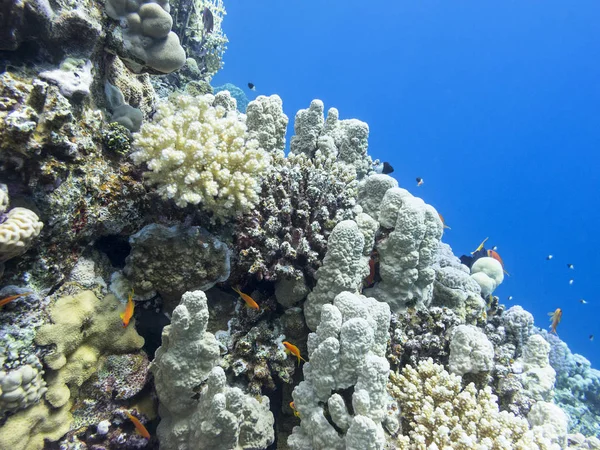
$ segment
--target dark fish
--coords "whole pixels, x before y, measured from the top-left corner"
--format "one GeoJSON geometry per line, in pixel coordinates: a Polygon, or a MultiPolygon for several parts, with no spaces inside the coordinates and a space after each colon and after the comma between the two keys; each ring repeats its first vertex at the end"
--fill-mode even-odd
{"type": "Polygon", "coordinates": [[[394,168],[387,162],[383,162],[383,166],[382,173],[384,174],[388,174],[393,172],[394,170],[394,168]]]}
{"type": "Polygon", "coordinates": [[[212,33],[214,26],[214,18],[212,13],[208,7],[205,7],[202,13],[202,18],[204,26],[204,31],[208,34],[212,33]]]}
{"type": "Polygon", "coordinates": [[[553,257],[553,255],[548,255],[546,258],[546,260],[551,260],[553,257]]]}
{"type": "Polygon", "coordinates": [[[394,168],[387,162],[380,162],[382,163],[374,164],[373,169],[376,173],[381,174],[388,174],[393,172],[394,168]]]}
{"type": "Polygon", "coordinates": [[[592,341],[594,340],[594,335],[593,334],[589,336],[589,340],[592,341]]]}
{"type": "Polygon", "coordinates": [[[422,178],[418,177],[416,178],[417,184],[417,186],[421,186],[424,182],[424,180],[422,178]]]}
{"type": "Polygon", "coordinates": [[[248,88],[253,91],[257,90],[256,89],[254,84],[250,82],[248,84],[248,88]]]}
{"type": "Polygon", "coordinates": [[[567,264],[567,267],[570,269],[574,269],[574,265],[572,264],[567,264]]]}

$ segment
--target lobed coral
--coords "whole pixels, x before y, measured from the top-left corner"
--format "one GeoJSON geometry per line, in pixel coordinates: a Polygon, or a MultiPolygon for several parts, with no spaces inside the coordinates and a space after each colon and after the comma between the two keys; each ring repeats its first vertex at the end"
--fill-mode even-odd
{"type": "Polygon", "coordinates": [[[273,417],[269,409],[269,399],[263,396],[255,397],[243,393],[240,389],[227,386],[224,371],[217,365],[219,358],[219,346],[213,334],[206,332],[209,314],[205,295],[201,290],[184,293],[179,305],[174,310],[171,324],[163,329],[163,341],[151,366],[160,403],[159,410],[162,419],[157,430],[162,448],[182,450],[192,448],[207,449],[265,448],[273,442],[273,417]]]}
{"type": "Polygon", "coordinates": [[[248,136],[244,116],[235,111],[235,102],[225,90],[215,96],[208,94],[197,98],[182,94],[159,104],[152,122],[144,124],[135,138],[136,151],[130,156],[136,164],[146,163],[149,171],[144,174],[150,183],[158,185],[158,193],[164,199],[173,199],[178,206],[202,204],[203,209],[211,212],[215,220],[224,220],[250,211],[258,202],[261,179],[271,160],[270,156],[260,147],[258,141],[248,136]]]}
{"type": "Polygon", "coordinates": [[[294,428],[288,439],[288,444],[292,450],[312,448],[316,450],[335,449],[383,449],[385,444],[384,424],[391,433],[397,431],[398,424],[390,407],[392,402],[386,391],[386,385],[389,374],[389,363],[384,357],[390,318],[390,309],[386,303],[347,292],[343,292],[336,296],[332,304],[325,304],[322,309],[320,322],[315,333],[310,333],[308,341],[308,362],[304,366],[304,379],[293,391],[294,402],[301,420],[300,426],[294,428]]]}
{"type": "MultiPolygon", "coordinates": [[[[443,227],[436,210],[404,189],[395,187],[387,190],[383,196],[377,216],[380,226],[385,231],[376,246],[379,256],[379,273],[381,280],[372,288],[365,291],[366,295],[371,295],[390,304],[393,311],[401,311],[411,306],[428,307],[433,297],[433,285],[436,273],[434,267],[435,257],[443,231],[443,227]]],[[[370,184],[365,181],[360,185],[363,190],[370,184]]]]}

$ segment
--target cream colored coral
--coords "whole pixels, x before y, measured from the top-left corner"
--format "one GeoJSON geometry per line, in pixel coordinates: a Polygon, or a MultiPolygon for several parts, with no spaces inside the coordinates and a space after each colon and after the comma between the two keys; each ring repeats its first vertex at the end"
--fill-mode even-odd
{"type": "MultiPolygon", "coordinates": [[[[0,263],[4,262],[23,253],[28,249],[32,242],[39,234],[43,228],[43,224],[35,213],[26,208],[16,207],[6,213],[4,222],[0,224],[0,263]]],[[[6,193],[1,194],[5,198],[0,199],[1,204],[7,206],[8,203],[6,193]]]]}
{"type": "Polygon", "coordinates": [[[435,449],[471,450],[512,449],[516,450],[553,449],[560,450],[560,445],[556,443],[559,437],[549,435],[548,429],[538,426],[530,428],[526,419],[498,409],[497,399],[489,387],[479,390],[471,383],[463,389],[461,385],[461,377],[449,373],[440,365],[430,359],[420,363],[416,369],[406,365],[401,374],[391,373],[389,388],[393,396],[398,400],[403,418],[407,426],[403,430],[406,435],[401,442],[400,449],[424,450],[435,449]]]}
{"type": "Polygon", "coordinates": [[[136,151],[131,156],[136,164],[146,163],[150,171],[145,173],[148,181],[158,186],[157,191],[165,199],[173,199],[178,206],[202,204],[203,208],[213,213],[215,218],[222,219],[234,216],[248,211],[258,202],[261,178],[272,158],[260,147],[258,141],[248,137],[244,115],[221,106],[230,94],[224,91],[215,96],[208,94],[198,97],[183,95],[174,96],[170,101],[162,102],[158,107],[153,122],[144,124],[135,138],[136,151]]]}

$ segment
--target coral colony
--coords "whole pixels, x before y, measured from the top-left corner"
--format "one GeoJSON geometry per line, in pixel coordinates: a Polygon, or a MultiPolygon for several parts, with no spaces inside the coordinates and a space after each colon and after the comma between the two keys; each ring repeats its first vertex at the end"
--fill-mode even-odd
{"type": "Polygon", "coordinates": [[[18,450],[59,449],[318,449],[600,449],[600,374],[555,335],[536,328],[531,314],[516,305],[507,310],[493,293],[505,278],[500,258],[481,256],[464,265],[442,241],[445,226],[437,211],[376,168],[382,165],[368,154],[368,125],[356,119],[345,119],[318,99],[296,114],[289,154],[284,154],[288,121],[278,95],[260,96],[249,102],[241,89],[228,84],[213,91],[209,81],[221,67],[227,40],[220,27],[226,11],[221,0],[81,1],[24,0],[1,5],[0,57],[6,70],[0,76],[0,448],[18,450]]]}

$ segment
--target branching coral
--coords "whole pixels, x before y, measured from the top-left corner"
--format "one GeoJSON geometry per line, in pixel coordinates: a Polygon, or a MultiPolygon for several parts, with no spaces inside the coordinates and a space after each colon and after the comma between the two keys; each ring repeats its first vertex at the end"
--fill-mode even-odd
{"type": "Polygon", "coordinates": [[[150,183],[158,185],[158,192],[162,198],[174,200],[179,207],[201,204],[203,208],[213,213],[215,219],[224,219],[250,211],[258,203],[261,179],[272,158],[259,145],[258,141],[248,137],[245,116],[235,111],[235,101],[224,91],[214,96],[209,94],[199,97],[192,97],[184,94],[173,97],[170,101],[163,101],[158,107],[153,121],[143,125],[135,140],[137,150],[131,156],[136,164],[146,163],[149,171],[144,174],[150,183]]]}
{"type": "Polygon", "coordinates": [[[257,208],[237,225],[236,236],[236,248],[240,248],[238,256],[238,270],[243,273],[251,272],[261,279],[269,280],[306,278],[311,285],[314,281],[314,276],[326,252],[327,240],[335,225],[342,220],[355,218],[356,182],[351,170],[318,152],[312,160],[304,155],[291,155],[287,158],[276,158],[276,164],[267,174],[257,208]]]}
{"type": "Polygon", "coordinates": [[[496,397],[488,386],[480,391],[472,383],[462,389],[460,377],[449,373],[440,365],[430,359],[420,363],[416,368],[406,365],[401,374],[391,373],[389,388],[392,394],[399,402],[403,420],[403,432],[406,436],[400,448],[405,449],[418,449],[443,448],[457,450],[510,449],[514,450],[561,449],[558,441],[564,437],[552,433],[553,428],[540,425],[530,428],[527,420],[504,411],[499,411],[496,397]]]}

